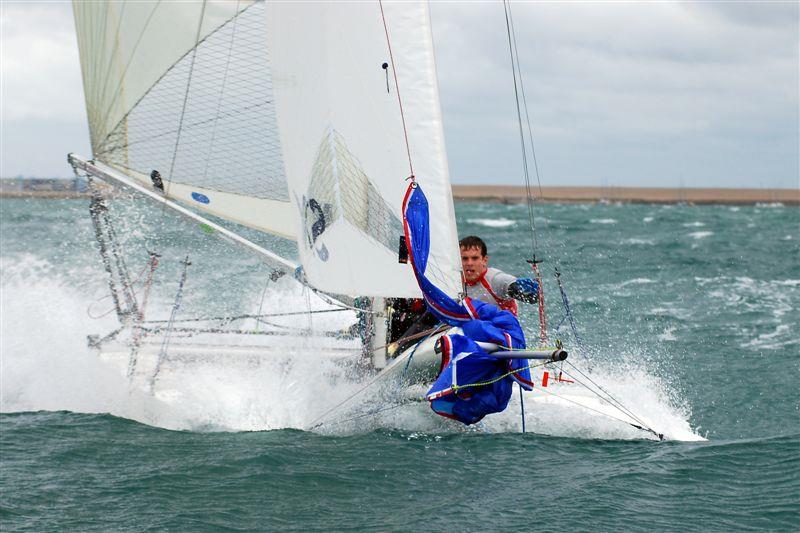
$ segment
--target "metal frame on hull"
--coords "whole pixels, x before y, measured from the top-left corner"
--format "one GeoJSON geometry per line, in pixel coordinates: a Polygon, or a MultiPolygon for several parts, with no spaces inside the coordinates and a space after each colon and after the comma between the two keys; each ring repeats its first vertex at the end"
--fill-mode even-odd
{"type": "MultiPolygon", "coordinates": [[[[282,270],[295,273],[300,265],[276,254],[168,198],[155,187],[151,188],[107,165],[75,154],[68,154],[68,161],[76,172],[80,171],[110,184],[131,190],[197,223],[203,224],[225,238],[266,259],[268,263],[282,270]]],[[[362,348],[362,352],[373,368],[380,371],[388,367],[396,367],[394,363],[406,360],[414,347],[410,347],[395,357],[387,357],[387,319],[384,299],[376,299],[371,305],[382,308],[374,315],[384,320],[373,320],[370,325],[371,334],[364,338],[370,345],[362,348]]],[[[135,333],[132,344],[117,337],[127,327],[142,330],[142,317],[134,310],[120,317],[121,328],[102,338],[90,336],[89,345],[104,354],[120,355],[123,350],[135,357],[139,350],[153,352],[153,347],[146,348],[135,333]]],[[[429,367],[434,369],[439,358],[434,353],[432,341],[418,346],[411,365],[415,370],[430,374],[429,367]]],[[[192,343],[188,345],[180,343],[172,348],[180,352],[217,353],[221,349],[227,352],[231,343],[213,343],[207,344],[192,343]]],[[[318,292],[331,305],[359,310],[349,297],[318,292]]],[[[114,261],[104,257],[111,279],[112,294],[124,287],[125,283],[114,284],[114,274],[108,267],[114,261]]],[[[232,353],[245,352],[251,355],[259,354],[259,347],[250,346],[245,349],[237,348],[232,353]]],[[[104,249],[102,235],[98,235],[101,251],[104,249]]],[[[305,283],[301,276],[296,276],[298,283],[305,283]]],[[[342,353],[337,353],[333,358],[343,358],[342,353]]],[[[102,195],[97,193],[97,200],[102,202],[102,195]]],[[[270,347],[266,345],[265,350],[270,351],[270,347]]],[[[116,254],[121,253],[114,248],[116,254]]]]}
{"type": "Polygon", "coordinates": [[[102,163],[71,153],[67,159],[74,169],[78,169],[104,180],[126,187],[146,196],[152,200],[169,208],[189,219],[205,225],[234,242],[266,258],[270,261],[293,272],[299,265],[272,252],[194,212],[182,206],[160,193],[150,189],[135,181],[116,170],[102,163]]]}

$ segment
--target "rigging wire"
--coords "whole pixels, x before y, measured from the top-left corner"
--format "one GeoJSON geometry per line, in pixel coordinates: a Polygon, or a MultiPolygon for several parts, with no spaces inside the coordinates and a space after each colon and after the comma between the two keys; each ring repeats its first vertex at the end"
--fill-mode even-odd
{"type": "MultiPolygon", "coordinates": [[[[206,1],[204,0],[202,6],[198,24],[196,34],[186,85],[176,137],[175,144],[172,155],[169,172],[167,177],[168,181],[164,196],[169,196],[169,192],[173,178],[173,173],[182,131],[192,80],[195,62],[197,55],[197,50],[200,40],[202,26],[204,21],[206,6],[206,1]]],[[[165,213],[165,204],[162,204],[162,214],[165,213]]]]}
{"type": "Polygon", "coordinates": [[[413,180],[415,179],[408,137],[408,133],[404,114],[397,75],[397,72],[391,46],[388,27],[385,16],[382,1],[379,0],[379,4],[389,53],[392,70],[397,96],[405,143],[409,166],[410,174],[409,178],[413,180]]]}
{"type": "MultiPolygon", "coordinates": [[[[200,317],[181,319],[176,319],[174,323],[198,322],[202,322],[206,321],[210,322],[215,321],[228,322],[232,322],[237,320],[252,319],[258,320],[264,318],[303,315],[310,313],[314,314],[338,312],[344,312],[349,310],[344,308],[330,309],[277,313],[255,314],[245,314],[232,316],[218,317],[200,317]]],[[[149,320],[142,322],[146,324],[155,324],[168,322],[168,320],[149,320]]]]}
{"type": "MultiPolygon", "coordinates": [[[[97,299],[90,303],[86,310],[87,316],[92,319],[99,319],[106,316],[116,309],[113,307],[99,315],[92,315],[92,309],[93,305],[107,299],[112,298],[112,294],[108,294],[97,299]]],[[[148,261],[134,280],[130,282],[130,287],[135,293],[134,286],[140,282],[150,267],[150,262],[148,261]]],[[[142,308],[146,305],[147,298],[146,293],[143,301],[142,308]]]]}
{"type": "Polygon", "coordinates": [[[184,267],[182,273],[174,303],[172,309],[170,319],[168,323],[165,335],[162,341],[155,368],[150,380],[150,390],[153,391],[157,377],[160,371],[161,365],[167,354],[167,350],[170,342],[173,321],[180,307],[182,301],[183,291],[187,276],[188,267],[190,263],[188,254],[183,262],[184,267]]]}
{"type": "Polygon", "coordinates": [[[383,407],[375,408],[348,418],[334,420],[330,423],[322,421],[309,429],[315,429],[320,427],[323,425],[341,424],[374,415],[383,412],[396,409],[411,404],[420,402],[420,400],[414,399],[383,407]]]}
{"type": "Polygon", "coordinates": [[[534,203],[534,197],[531,191],[531,184],[527,150],[522,120],[522,114],[520,102],[520,95],[523,100],[527,122],[534,165],[541,194],[541,184],[539,178],[538,165],[536,161],[531,127],[527,104],[524,93],[524,86],[522,82],[522,74],[519,59],[517,43],[513,23],[513,18],[508,0],[503,2],[512,72],[520,141],[530,229],[532,258],[528,261],[539,284],[539,291],[538,305],[540,332],[540,342],[544,344],[547,342],[547,328],[543,286],[541,276],[538,268],[537,251],[537,234],[533,207],[534,203]]]}
{"type": "Polygon", "coordinates": [[[658,433],[646,426],[644,427],[632,423],[623,419],[585,405],[581,403],[555,393],[544,388],[539,388],[544,392],[557,398],[574,404],[607,417],[631,426],[637,429],[651,433],[658,437],[662,441],[664,438],[663,434],[658,433]]]}
{"type": "MultiPolygon", "coordinates": [[[[270,279],[267,277],[262,293],[257,314],[260,316],[263,313],[261,313],[266,295],[268,288],[270,279]]],[[[255,327],[257,331],[262,320],[257,318],[255,327]]],[[[265,323],[269,322],[264,321],[265,323]]]]}
{"type": "Polygon", "coordinates": [[[588,353],[588,352],[584,347],[583,343],[576,326],[569,301],[561,279],[561,273],[556,266],[555,275],[562,299],[562,303],[565,310],[565,315],[556,329],[560,328],[564,321],[568,320],[570,325],[571,330],[576,342],[576,344],[581,351],[588,353]]]}
{"type": "MultiPolygon", "coordinates": [[[[219,93],[213,125],[211,139],[208,146],[213,149],[216,138],[223,98],[228,79],[233,46],[236,34],[237,24],[239,17],[237,16],[233,18],[233,23],[231,33],[221,87],[219,93]]],[[[211,160],[212,150],[210,149],[207,154],[205,165],[203,172],[203,178],[207,178],[208,168],[211,160]]],[[[237,0],[235,12],[239,14],[240,0],[237,0]]]]}
{"type": "MultiPolygon", "coordinates": [[[[308,427],[310,431],[324,424],[323,419],[330,414],[335,412],[344,405],[350,402],[352,399],[361,394],[384,377],[390,374],[384,371],[378,374],[370,380],[361,388],[343,400],[333,407],[329,409],[312,421],[308,427]]],[[[419,346],[435,333],[435,331],[418,342],[408,356],[402,355],[394,360],[392,366],[398,365],[403,358],[410,359],[414,354],[419,346]]],[[[403,376],[405,373],[407,367],[403,371],[403,376]]]]}
{"type": "Polygon", "coordinates": [[[532,158],[539,191],[540,199],[543,195],[538,162],[536,155],[531,123],[526,98],[522,73],[519,63],[519,55],[517,46],[517,42],[513,17],[511,11],[511,4],[506,0],[508,10],[509,18],[514,45],[515,56],[517,59],[517,68],[519,76],[520,87],[527,126],[532,158]]]}
{"type": "Polygon", "coordinates": [[[644,426],[648,425],[608,392],[572,363],[568,362],[571,367],[600,391],[605,395],[605,397],[588,387],[585,383],[581,383],[576,376],[571,374],[567,370],[562,370],[565,374],[591,391],[600,398],[606,400],[623,413],[644,426]]]}
{"type": "Polygon", "coordinates": [[[534,259],[536,258],[537,242],[535,221],[533,211],[533,196],[531,192],[530,179],[530,175],[528,165],[528,159],[523,126],[520,99],[520,90],[517,82],[518,58],[515,54],[515,37],[512,32],[510,19],[511,15],[507,0],[503,2],[512,72],[516,107],[517,114],[521,147],[524,179],[525,183],[529,219],[529,223],[531,230],[531,249],[534,259]]]}

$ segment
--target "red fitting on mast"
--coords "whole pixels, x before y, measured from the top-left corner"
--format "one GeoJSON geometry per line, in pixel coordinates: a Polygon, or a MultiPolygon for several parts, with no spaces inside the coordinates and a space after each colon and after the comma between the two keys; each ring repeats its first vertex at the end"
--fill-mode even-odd
{"type": "Polygon", "coordinates": [[[547,335],[546,314],[542,279],[538,267],[538,261],[535,259],[528,262],[530,263],[538,285],[538,307],[540,331],[540,341],[542,346],[547,345],[547,335]]]}

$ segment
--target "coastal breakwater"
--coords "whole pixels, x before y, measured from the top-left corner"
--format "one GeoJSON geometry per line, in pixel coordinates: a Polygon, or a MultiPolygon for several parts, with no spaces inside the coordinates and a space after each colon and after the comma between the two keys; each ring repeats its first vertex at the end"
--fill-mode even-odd
{"type": "MultiPolygon", "coordinates": [[[[747,205],[780,203],[784,205],[800,206],[800,183],[796,189],[781,189],[749,188],[745,189],[723,188],[574,187],[532,187],[531,192],[536,202],[567,203],[586,203],[607,202],[634,203],[747,205]]],[[[32,197],[71,198],[88,197],[90,192],[85,178],[62,179],[54,178],[12,178],[0,180],[0,197],[32,197]]],[[[498,185],[452,185],[455,201],[506,203],[523,203],[527,200],[526,188],[522,186],[498,185]]]]}
{"type": "MultiPolygon", "coordinates": [[[[778,189],[688,188],[578,187],[532,187],[531,192],[535,201],[559,203],[589,203],[602,202],[676,204],[696,204],[747,205],[779,203],[785,205],[800,206],[800,185],[794,189],[778,189]]],[[[522,186],[489,185],[453,185],[453,196],[456,201],[496,202],[501,203],[521,203],[527,200],[526,188],[522,186]]]]}

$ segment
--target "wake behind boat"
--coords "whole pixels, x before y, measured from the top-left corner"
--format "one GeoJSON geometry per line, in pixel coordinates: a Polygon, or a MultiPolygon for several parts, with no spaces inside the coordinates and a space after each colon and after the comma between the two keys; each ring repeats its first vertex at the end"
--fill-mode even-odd
{"type": "MultiPolygon", "coordinates": [[[[502,356],[475,344],[501,370],[494,378],[456,383],[454,361],[446,346],[458,337],[447,319],[421,325],[419,304],[424,296],[428,308],[465,305],[458,241],[446,155],[428,11],[425,3],[385,3],[321,4],[208,1],[201,4],[74,3],[92,145],[93,159],[70,154],[69,160],[76,173],[88,176],[94,192],[90,211],[120,328],[104,336],[89,339],[102,357],[122,367],[132,383],[155,393],[163,368],[194,358],[222,357],[230,361],[289,356],[299,337],[317,356],[351,366],[368,387],[385,380],[430,384],[452,371],[451,394],[427,394],[434,407],[448,395],[463,400],[500,384],[550,391],[579,384],[603,400],[591,408],[604,415],[613,408],[618,419],[658,438],[663,436],[601,389],[593,389],[570,363],[560,341],[550,343],[545,311],[530,196],[532,249],[530,263],[540,288],[538,345],[527,351],[521,329],[517,344],[500,345],[502,356]],[[153,250],[140,278],[133,279],[109,204],[114,201],[94,181],[100,179],[181,216],[259,256],[272,269],[271,280],[294,279],[318,297],[318,307],[187,318],[182,314],[185,283],[191,272],[191,253],[184,256],[169,318],[155,321],[148,316],[147,299],[161,256],[153,250]],[[412,243],[402,202],[410,183],[423,185],[430,218],[425,229],[425,266],[420,268],[421,243],[412,243]],[[319,332],[301,328],[267,327],[272,317],[341,311],[350,317],[350,326],[319,332]],[[299,260],[290,260],[244,236],[232,223],[295,243],[299,260]],[[421,277],[439,292],[433,300],[421,277]]],[[[314,425],[330,422],[359,401],[358,392],[323,415],[314,425]]],[[[573,341],[580,342],[559,273],[558,285],[573,341]]],[[[507,27],[516,87],[522,88],[513,45],[513,25],[507,27]]],[[[531,148],[522,135],[523,159],[531,148]]]]}

